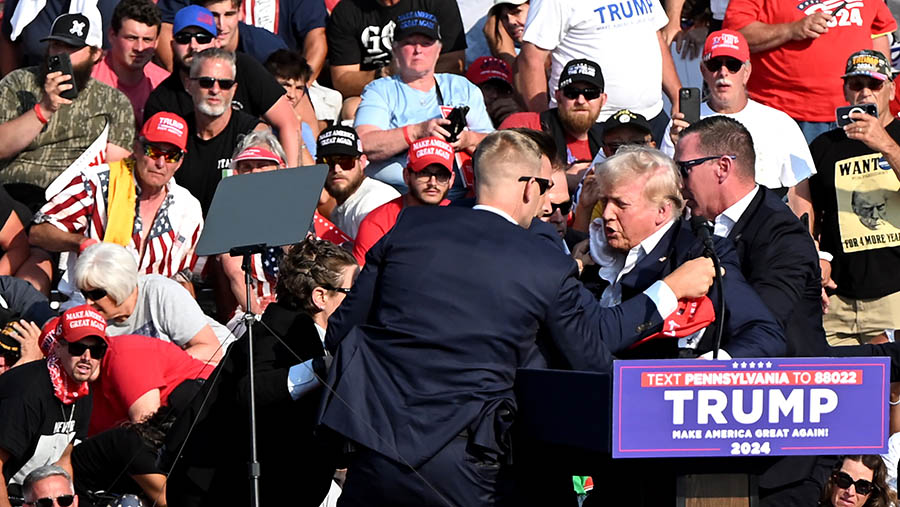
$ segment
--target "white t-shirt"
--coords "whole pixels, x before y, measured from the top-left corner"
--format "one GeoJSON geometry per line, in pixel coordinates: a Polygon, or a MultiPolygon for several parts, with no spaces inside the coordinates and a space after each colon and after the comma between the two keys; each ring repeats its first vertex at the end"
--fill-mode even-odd
{"type": "Polygon", "coordinates": [[[368,177],[365,177],[357,190],[343,203],[333,209],[330,218],[337,227],[355,240],[361,221],[367,216],[369,212],[387,202],[401,196],[392,186],[368,177]]]}
{"type": "MultiPolygon", "coordinates": [[[[752,100],[739,113],[723,114],[740,122],[745,126],[752,136],[756,153],[756,182],[771,189],[783,187],[792,187],[816,173],[809,149],[804,136],[796,122],[783,112],[752,100]]],[[[670,156],[674,156],[674,147],[668,134],[672,124],[671,120],[662,139],[660,150],[670,156]]],[[[717,115],[706,103],[701,103],[700,118],[717,115]]]]}
{"type": "Polygon", "coordinates": [[[629,109],[651,119],[662,111],[662,55],[656,32],[667,24],[668,18],[659,0],[531,0],[524,36],[524,40],[551,52],[551,73],[548,87],[552,107],[556,107],[554,95],[562,68],[573,59],[586,58],[599,64],[603,73],[608,99],[597,121],[603,121],[620,109],[629,109]]]}

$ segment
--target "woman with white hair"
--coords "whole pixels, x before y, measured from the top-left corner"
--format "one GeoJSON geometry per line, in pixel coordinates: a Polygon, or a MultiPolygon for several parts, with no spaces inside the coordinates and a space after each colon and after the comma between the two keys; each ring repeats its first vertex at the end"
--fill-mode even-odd
{"type": "Polygon", "coordinates": [[[138,267],[131,253],[121,246],[113,243],[98,243],[87,248],[79,257],[74,269],[74,281],[87,303],[104,316],[108,323],[107,334],[111,336],[138,334],[152,337],[175,343],[192,356],[202,361],[217,363],[222,354],[220,343],[232,335],[222,328],[219,339],[210,324],[214,322],[206,316],[189,292],[175,281],[160,275],[138,275],[138,267]]]}

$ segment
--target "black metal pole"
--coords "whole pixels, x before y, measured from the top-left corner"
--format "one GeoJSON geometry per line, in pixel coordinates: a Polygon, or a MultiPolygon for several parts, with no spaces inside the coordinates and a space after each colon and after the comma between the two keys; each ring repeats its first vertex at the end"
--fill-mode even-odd
{"type": "Polygon", "coordinates": [[[250,432],[250,459],[248,467],[251,490],[251,507],[260,507],[259,487],[260,465],[258,458],[256,431],[255,384],[255,374],[253,360],[254,356],[253,325],[256,319],[251,306],[251,271],[252,253],[243,253],[242,268],[245,274],[246,296],[246,304],[244,318],[247,328],[248,351],[249,390],[250,432]]]}

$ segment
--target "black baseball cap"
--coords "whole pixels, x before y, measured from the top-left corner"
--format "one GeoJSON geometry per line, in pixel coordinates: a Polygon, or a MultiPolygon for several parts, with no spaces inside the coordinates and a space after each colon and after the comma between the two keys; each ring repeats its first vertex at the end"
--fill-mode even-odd
{"type": "Polygon", "coordinates": [[[404,13],[398,16],[395,21],[393,36],[394,41],[400,41],[413,34],[420,34],[435,40],[441,40],[440,28],[437,18],[434,14],[424,11],[417,10],[404,13]]]}
{"type": "Polygon", "coordinates": [[[82,14],[78,13],[72,14],[62,14],[55,19],[51,27],[50,34],[48,37],[41,39],[41,42],[52,40],[60,41],[69,45],[80,48],[88,45],[87,40],[90,28],[90,22],[88,18],[82,14]]]}
{"type": "Polygon", "coordinates": [[[608,132],[622,126],[630,126],[642,130],[646,133],[652,133],[652,129],[648,121],[643,115],[632,112],[626,108],[618,111],[608,118],[603,124],[603,131],[608,132]]]}
{"type": "Polygon", "coordinates": [[[317,158],[338,155],[357,157],[362,154],[362,149],[361,142],[354,128],[336,125],[323,130],[320,134],[317,140],[317,158]]]}
{"type": "Polygon", "coordinates": [[[583,59],[576,59],[568,62],[564,67],[559,77],[558,89],[562,89],[575,82],[584,82],[596,86],[603,93],[605,83],[601,69],[599,65],[591,60],[583,59]]]}

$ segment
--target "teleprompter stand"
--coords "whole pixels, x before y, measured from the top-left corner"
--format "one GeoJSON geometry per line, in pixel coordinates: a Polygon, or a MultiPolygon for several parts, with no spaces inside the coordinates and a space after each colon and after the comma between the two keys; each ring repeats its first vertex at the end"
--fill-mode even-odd
{"type": "Polygon", "coordinates": [[[259,484],[261,469],[257,454],[253,324],[260,317],[252,312],[251,275],[253,255],[264,252],[268,247],[278,247],[303,241],[307,233],[324,183],[328,168],[325,164],[229,177],[219,182],[196,251],[198,255],[215,255],[228,252],[231,256],[241,256],[246,288],[246,312],[243,318],[247,328],[249,386],[250,446],[249,479],[251,483],[251,507],[260,507],[259,484]]]}

